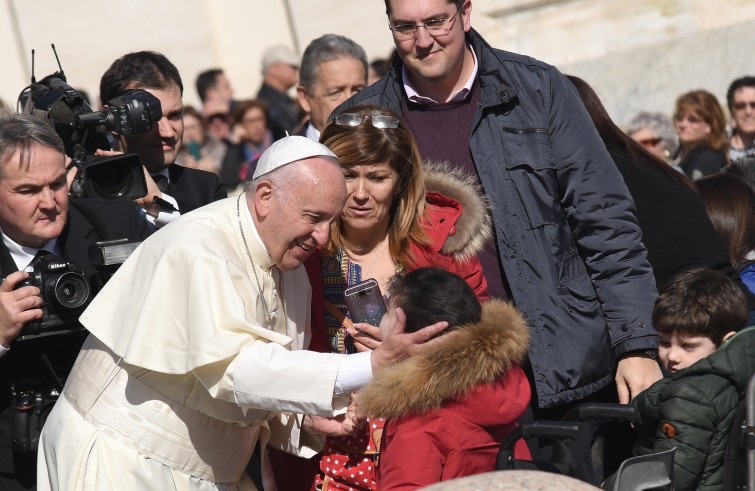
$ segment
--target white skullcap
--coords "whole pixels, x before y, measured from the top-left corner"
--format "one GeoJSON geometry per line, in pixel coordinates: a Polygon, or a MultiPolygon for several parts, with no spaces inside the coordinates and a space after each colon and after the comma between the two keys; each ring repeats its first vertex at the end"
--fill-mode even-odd
{"type": "Polygon", "coordinates": [[[253,180],[285,165],[301,160],[314,157],[321,157],[330,158],[337,161],[336,155],[325,146],[315,141],[305,137],[299,136],[288,136],[273,143],[268,149],[263,152],[258,161],[253,176],[253,180]]]}

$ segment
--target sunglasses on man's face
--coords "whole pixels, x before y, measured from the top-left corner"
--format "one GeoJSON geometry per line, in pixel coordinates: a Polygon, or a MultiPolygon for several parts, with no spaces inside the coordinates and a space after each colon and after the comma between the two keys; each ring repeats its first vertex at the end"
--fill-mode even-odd
{"type": "Polygon", "coordinates": [[[751,110],[755,110],[755,101],[751,101],[747,102],[746,101],[743,101],[739,102],[735,102],[733,105],[734,110],[737,111],[742,111],[746,109],[748,106],[751,110]]]}

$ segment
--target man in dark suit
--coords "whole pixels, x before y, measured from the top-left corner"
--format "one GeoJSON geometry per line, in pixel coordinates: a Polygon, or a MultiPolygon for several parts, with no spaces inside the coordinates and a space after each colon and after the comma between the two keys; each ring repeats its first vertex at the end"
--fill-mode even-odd
{"type": "MultiPolygon", "coordinates": [[[[88,251],[99,241],[125,239],[130,242],[140,242],[154,231],[154,227],[141,218],[139,208],[131,202],[69,199],[63,143],[53,129],[41,120],[27,115],[13,115],[0,120],[0,274],[3,280],[0,284],[0,490],[34,489],[36,477],[36,440],[47,412],[52,406],[78,353],[86,333],[77,322],[71,321],[62,326],[43,330],[47,336],[18,339],[24,325],[43,317],[43,302],[39,286],[19,286],[29,275],[36,257],[51,254],[79,267],[95,293],[113,272],[92,265],[88,251]]],[[[46,291],[42,294],[49,300],[52,292],[46,291]]]]}
{"type": "MultiPolygon", "coordinates": [[[[162,117],[150,131],[129,137],[120,137],[123,151],[138,154],[144,166],[148,190],[147,195],[135,202],[145,210],[147,218],[159,228],[169,223],[180,215],[227,196],[217,176],[212,173],[184,167],[174,164],[183,146],[183,84],[177,68],[162,54],[148,51],[128,53],[115,61],[104,74],[100,83],[100,99],[105,103],[131,89],[144,89],[159,99],[162,110],[162,117]]],[[[115,152],[97,151],[101,154],[109,155],[115,152]]]]}

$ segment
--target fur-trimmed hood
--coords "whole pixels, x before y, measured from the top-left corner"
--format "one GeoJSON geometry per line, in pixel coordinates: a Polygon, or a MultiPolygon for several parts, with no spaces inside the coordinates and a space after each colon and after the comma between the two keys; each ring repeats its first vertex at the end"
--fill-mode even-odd
{"type": "Polygon", "coordinates": [[[462,214],[455,224],[455,233],[447,237],[440,251],[443,254],[451,256],[456,260],[462,261],[467,260],[478,253],[492,234],[492,223],[488,202],[483,190],[475,177],[447,162],[424,162],[426,191],[430,193],[437,193],[458,202],[462,208],[462,214]]]}
{"type": "Polygon", "coordinates": [[[511,304],[498,300],[491,300],[482,304],[482,318],[479,323],[462,327],[437,339],[434,345],[417,355],[381,372],[358,393],[360,412],[373,417],[395,418],[411,413],[423,413],[439,408],[448,400],[461,397],[478,385],[495,382],[514,364],[520,364],[528,351],[529,332],[523,317],[511,304]]]}

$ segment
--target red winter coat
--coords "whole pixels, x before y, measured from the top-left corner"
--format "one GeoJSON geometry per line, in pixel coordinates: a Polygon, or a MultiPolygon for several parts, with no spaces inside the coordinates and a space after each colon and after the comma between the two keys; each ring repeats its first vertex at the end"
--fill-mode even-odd
{"type": "MultiPolygon", "coordinates": [[[[527,327],[515,308],[501,301],[491,300],[483,305],[483,318],[479,324],[465,327],[441,337],[438,345],[381,373],[359,393],[360,407],[365,413],[387,418],[383,433],[379,464],[377,469],[379,491],[413,490],[438,482],[465,476],[493,471],[500,444],[516,426],[530,401],[530,386],[519,364],[526,354],[528,339],[527,327]]],[[[515,450],[517,458],[530,458],[525,442],[519,441],[515,450]]]]}

